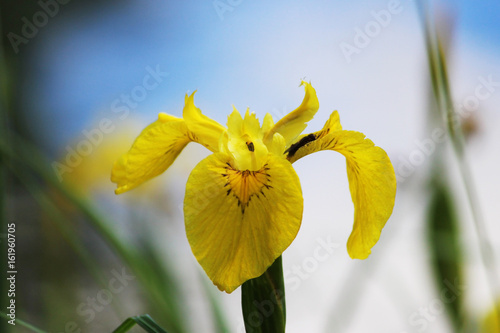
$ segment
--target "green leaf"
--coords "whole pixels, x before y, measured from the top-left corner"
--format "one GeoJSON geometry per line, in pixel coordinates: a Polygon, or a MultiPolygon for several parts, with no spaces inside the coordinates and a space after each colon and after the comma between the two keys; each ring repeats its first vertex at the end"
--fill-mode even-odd
{"type": "MultiPolygon", "coordinates": [[[[48,333],[40,329],[16,317],[14,320],[16,325],[18,325],[30,330],[33,332],[38,333],[48,333]]],[[[12,319],[5,313],[3,312],[0,312],[0,317],[6,318],[5,319],[5,324],[6,322],[12,319]]],[[[13,328],[15,326],[10,326],[10,328],[13,328]]]]}
{"type": "Polygon", "coordinates": [[[435,283],[438,290],[449,290],[445,293],[441,292],[442,295],[448,295],[446,301],[443,303],[454,326],[458,332],[463,323],[463,318],[461,315],[461,307],[463,300],[463,296],[459,290],[450,290],[450,285],[455,285],[457,281],[462,281],[461,262],[462,262],[459,238],[458,221],[456,216],[452,198],[447,188],[440,181],[434,181],[432,189],[432,197],[429,208],[428,217],[428,239],[430,250],[432,267],[434,271],[435,283]]]}
{"type": "Polygon", "coordinates": [[[242,286],[242,307],[246,333],[285,333],[286,315],[285,293],[281,255],[268,269],[264,274],[257,278],[246,281],[242,286]]]}
{"type": "Polygon", "coordinates": [[[145,314],[145,315],[131,317],[125,320],[118,328],[113,331],[113,333],[122,333],[127,332],[133,327],[137,324],[141,327],[147,332],[152,333],[166,333],[168,332],[158,325],[149,315],[145,314]]]}

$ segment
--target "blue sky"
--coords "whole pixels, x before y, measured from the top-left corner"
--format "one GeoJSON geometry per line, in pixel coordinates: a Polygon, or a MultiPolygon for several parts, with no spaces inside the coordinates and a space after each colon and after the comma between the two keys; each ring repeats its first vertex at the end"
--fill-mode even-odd
{"type": "MultiPolygon", "coordinates": [[[[112,102],[123,93],[128,93],[141,82],[146,74],[145,68],[158,66],[170,76],[140,104],[133,114],[151,121],[159,110],[180,115],[184,93],[198,89],[197,101],[217,120],[225,123],[225,115],[233,103],[239,108],[250,106],[259,113],[269,112],[274,109],[290,111],[300,100],[300,92],[293,92],[298,96],[289,102],[292,91],[303,77],[314,82],[329,81],[329,88],[338,91],[350,87],[349,79],[334,76],[347,66],[337,45],[343,41],[352,42],[355,27],[362,27],[372,19],[369,12],[386,9],[388,1],[360,1],[349,5],[339,2],[322,1],[304,2],[299,1],[283,2],[241,1],[229,11],[218,13],[211,1],[189,2],[150,2],[146,5],[131,0],[124,6],[111,6],[94,13],[90,12],[65,14],[62,7],[59,20],[50,22],[30,46],[29,52],[34,55],[31,70],[33,76],[25,91],[33,95],[26,98],[37,112],[35,116],[47,121],[47,135],[52,148],[62,141],[69,140],[85,126],[92,126],[95,119],[109,113],[112,102]]],[[[490,1],[478,3],[462,1],[448,7],[457,17],[456,44],[459,51],[479,47],[496,54],[500,45],[500,4],[490,1]]],[[[409,21],[416,22],[416,12],[412,1],[401,1],[403,14],[393,15],[391,24],[371,44],[394,33],[409,21]]],[[[407,29],[408,37],[416,45],[421,43],[419,27],[414,24],[407,29]]]]}
{"type": "Polygon", "coordinates": [[[457,8],[458,26],[457,35],[465,35],[469,40],[473,39],[477,40],[479,44],[486,48],[490,48],[498,51],[500,47],[500,2],[491,0],[489,1],[473,1],[461,0],[459,1],[449,1],[449,3],[457,8]]]}

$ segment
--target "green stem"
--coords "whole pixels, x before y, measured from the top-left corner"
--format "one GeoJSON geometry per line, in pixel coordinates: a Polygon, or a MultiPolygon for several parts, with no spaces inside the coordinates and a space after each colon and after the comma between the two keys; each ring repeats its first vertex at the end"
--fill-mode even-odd
{"type": "Polygon", "coordinates": [[[285,293],[282,264],[282,259],[280,255],[276,260],[268,269],[264,274],[259,277],[249,280],[242,285],[242,307],[246,333],[281,333],[285,332],[286,315],[285,293]]]}

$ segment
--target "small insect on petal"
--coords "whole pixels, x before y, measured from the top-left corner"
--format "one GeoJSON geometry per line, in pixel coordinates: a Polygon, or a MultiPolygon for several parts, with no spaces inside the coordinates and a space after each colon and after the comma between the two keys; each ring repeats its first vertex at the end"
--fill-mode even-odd
{"type": "Polygon", "coordinates": [[[249,151],[254,152],[255,149],[254,146],[253,142],[248,142],[246,143],[249,150],[249,151]]]}
{"type": "Polygon", "coordinates": [[[284,152],[289,154],[286,156],[289,158],[293,157],[293,156],[300,148],[313,141],[317,139],[316,138],[315,134],[309,134],[301,139],[296,143],[293,144],[284,152]]]}

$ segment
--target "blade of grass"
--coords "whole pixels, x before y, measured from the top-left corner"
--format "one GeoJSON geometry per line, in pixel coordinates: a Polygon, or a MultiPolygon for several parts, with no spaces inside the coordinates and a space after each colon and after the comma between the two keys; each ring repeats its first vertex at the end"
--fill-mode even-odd
{"type": "MultiPolygon", "coordinates": [[[[97,265],[89,252],[80,240],[76,232],[71,227],[71,221],[66,218],[43,190],[36,180],[30,173],[23,171],[23,167],[18,165],[14,166],[8,163],[11,171],[19,180],[32,196],[41,208],[51,217],[50,221],[59,229],[66,241],[81,260],[84,265],[100,287],[107,289],[108,285],[104,276],[101,271],[100,267],[97,265]]],[[[124,312],[121,303],[113,302],[113,306],[118,316],[124,312]]]]}
{"type": "MultiPolygon", "coordinates": [[[[154,282],[162,286],[166,284],[164,287],[166,292],[168,292],[173,296],[174,295],[178,296],[176,286],[178,282],[176,281],[175,276],[170,268],[171,264],[168,254],[160,253],[158,252],[158,248],[155,244],[154,237],[156,230],[152,230],[147,226],[134,224],[131,228],[131,232],[136,234],[137,244],[137,255],[144,258],[148,258],[148,265],[154,273],[154,282]]],[[[144,221],[144,216],[143,218],[144,211],[142,210],[129,209],[128,216],[131,221],[144,221]]]]}
{"type": "Polygon", "coordinates": [[[146,332],[153,333],[168,333],[164,329],[159,326],[149,315],[142,315],[128,318],[116,329],[112,333],[124,333],[129,331],[133,327],[137,324],[143,328],[146,332]]]}
{"type": "MultiPolygon", "coordinates": [[[[147,239],[141,239],[139,253],[142,258],[148,258],[147,265],[150,272],[149,277],[151,285],[158,290],[161,294],[165,296],[165,301],[177,299],[181,296],[179,290],[177,281],[172,271],[171,271],[168,258],[165,256],[161,257],[158,252],[147,239]]],[[[175,304],[172,302],[167,305],[172,308],[178,307],[181,309],[182,304],[175,304]]],[[[180,315],[181,311],[178,311],[177,315],[180,315]]]]}
{"type": "MultiPolygon", "coordinates": [[[[89,253],[79,240],[77,234],[70,228],[68,228],[69,223],[53,204],[43,195],[43,191],[35,186],[31,186],[29,190],[38,203],[51,217],[50,221],[60,230],[64,238],[84,264],[97,283],[102,287],[107,288],[104,277],[99,268],[94,262],[89,253]]],[[[8,125],[7,102],[7,90],[4,86],[8,79],[4,69],[6,65],[4,60],[2,44],[0,42],[0,69],[2,72],[2,77],[0,80],[0,141],[12,151],[11,136],[11,132],[8,125]]],[[[6,216],[6,204],[7,168],[9,162],[5,154],[0,154],[0,224],[3,235],[6,231],[6,226],[8,222],[6,216]]],[[[2,305],[7,299],[4,287],[6,279],[2,278],[2,285],[0,289],[2,292],[2,305]]],[[[3,320],[0,324],[0,332],[7,332],[7,326],[3,320]]],[[[25,183],[36,184],[34,179],[28,180],[24,179],[25,183]]],[[[117,304],[113,304],[118,314],[122,311],[117,304]]],[[[2,277],[8,269],[2,266],[2,277]]],[[[2,265],[5,266],[6,261],[2,260],[2,265]]],[[[20,320],[16,319],[18,323],[25,323],[20,320]]],[[[20,171],[17,176],[22,177],[20,171]]],[[[2,248],[5,244],[2,240],[2,248]]],[[[0,23],[0,33],[1,31],[1,21],[0,23]]],[[[18,171],[17,168],[13,168],[18,171]]]]}
{"type": "Polygon", "coordinates": [[[425,33],[430,72],[432,77],[438,78],[432,81],[439,109],[446,125],[451,142],[458,164],[460,175],[465,188],[468,204],[471,210],[474,229],[478,240],[478,244],[483,265],[487,274],[488,285],[492,299],[492,304],[495,304],[495,299],[500,293],[500,277],[496,268],[496,261],[493,250],[479,206],[478,198],[471,171],[467,161],[464,136],[461,128],[454,122],[455,111],[454,109],[447,71],[446,60],[440,41],[438,33],[432,26],[426,3],[423,1],[417,3],[418,8],[425,33]]]}
{"type": "MultiPolygon", "coordinates": [[[[147,263],[139,258],[131,251],[126,251],[124,242],[118,239],[102,218],[95,213],[90,203],[76,196],[58,182],[50,172],[42,167],[45,161],[39,152],[28,145],[22,146],[21,152],[15,153],[8,144],[6,127],[3,121],[6,117],[5,99],[0,97],[0,141],[9,152],[11,158],[29,166],[40,177],[55,187],[74,203],[85,214],[92,225],[108,243],[118,255],[124,259],[140,278],[143,287],[156,304],[159,311],[163,312],[171,326],[178,332],[186,332],[177,300],[172,296],[177,287],[169,281],[162,281],[156,279],[156,289],[149,288],[149,282],[152,276],[157,276],[147,263]]],[[[68,242],[87,267],[98,283],[103,284],[103,276],[99,277],[99,270],[94,267],[93,261],[75,234],[64,220],[64,213],[38,189],[31,187],[31,192],[35,195],[38,202],[52,216],[58,227],[63,233],[68,242]]],[[[0,154],[0,206],[1,210],[0,215],[0,228],[2,232],[7,222],[5,218],[4,198],[6,172],[2,159],[6,158],[6,154],[0,154]]],[[[17,138],[16,150],[20,150],[18,144],[25,143],[21,138],[17,138]]],[[[5,279],[1,280],[0,291],[4,291],[5,279]]],[[[3,66],[3,54],[0,53],[0,66],[3,66]]],[[[0,322],[0,331],[3,332],[5,323],[0,322]]],[[[0,92],[4,98],[5,91],[0,85],[0,92]]],[[[2,292],[2,300],[6,299],[6,293],[2,292]]],[[[1,272],[7,272],[3,268],[1,272]]],[[[2,74],[2,79],[6,78],[2,74]]],[[[0,52],[2,51],[0,44],[0,52]]]]}
{"type": "MultiPolygon", "coordinates": [[[[176,295],[175,282],[175,278],[165,266],[165,258],[161,258],[155,248],[147,239],[141,239],[141,255],[148,258],[152,268],[155,269],[157,279],[151,283],[156,283],[165,284],[167,287],[170,286],[169,291],[172,295],[176,295]]],[[[218,301],[214,286],[205,276],[200,276],[201,286],[204,290],[209,303],[213,321],[215,332],[222,333],[229,333],[230,331],[228,327],[226,319],[218,301]]],[[[145,238],[147,235],[142,234],[145,238]]]]}
{"type": "Polygon", "coordinates": [[[155,271],[147,261],[138,256],[134,249],[129,247],[115,234],[106,218],[97,213],[90,202],[74,193],[60,182],[52,171],[46,167],[49,163],[39,151],[25,140],[15,135],[16,154],[8,148],[4,142],[0,142],[0,151],[11,159],[29,167],[38,176],[61,193],[63,196],[71,201],[87,219],[90,224],[106,242],[114,252],[126,262],[141,283],[142,288],[148,295],[149,299],[153,301],[157,310],[162,313],[170,330],[181,333],[186,331],[186,325],[185,320],[181,313],[182,306],[178,298],[172,297],[172,292],[179,289],[171,285],[166,286],[165,281],[160,281],[152,284],[151,281],[158,281],[155,271]]]}
{"type": "MultiPolygon", "coordinates": [[[[22,320],[18,318],[16,318],[15,321],[16,325],[19,325],[31,330],[32,331],[36,333],[49,333],[47,332],[42,330],[22,320]]],[[[4,319],[10,320],[10,318],[6,313],[2,312],[0,312],[0,316],[6,318],[4,319]]]]}
{"type": "MultiPolygon", "coordinates": [[[[461,269],[462,257],[462,250],[460,246],[458,219],[456,215],[452,197],[449,192],[448,187],[439,179],[442,174],[440,169],[435,169],[434,180],[431,184],[432,195],[428,211],[427,226],[427,237],[430,251],[432,268],[435,276],[435,283],[438,290],[441,290],[447,286],[442,284],[446,281],[453,283],[457,280],[462,281],[462,273],[461,269]]],[[[444,304],[450,319],[454,326],[454,332],[461,332],[464,325],[464,321],[468,317],[462,314],[463,293],[455,293],[444,304]]]]}
{"type": "Polygon", "coordinates": [[[215,332],[222,333],[229,333],[230,331],[227,322],[226,318],[218,301],[213,284],[204,276],[199,277],[202,281],[202,286],[204,289],[208,299],[211,308],[213,321],[214,319],[215,332]]]}

